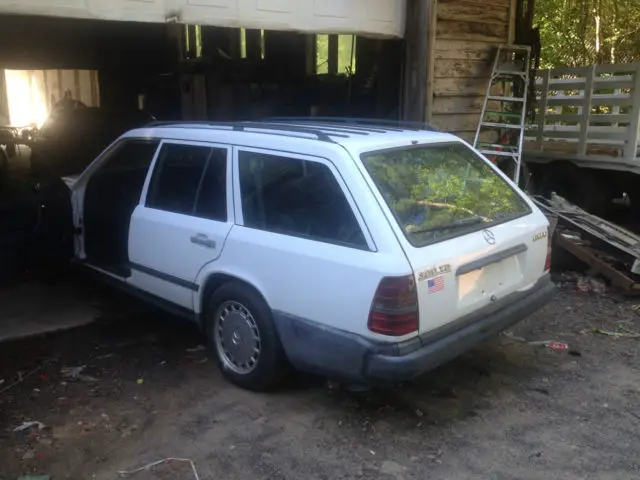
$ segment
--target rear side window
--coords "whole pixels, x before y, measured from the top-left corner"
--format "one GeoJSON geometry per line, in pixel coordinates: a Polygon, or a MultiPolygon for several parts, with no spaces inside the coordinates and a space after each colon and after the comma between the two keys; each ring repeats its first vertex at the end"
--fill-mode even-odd
{"type": "Polygon", "coordinates": [[[221,221],[227,221],[226,182],[227,150],[223,149],[201,146],[174,144],[165,144],[161,150],[151,180],[146,207],[221,221]]]}
{"type": "Polygon", "coordinates": [[[532,211],[522,197],[480,157],[463,143],[441,143],[437,144],[367,153],[362,155],[363,163],[411,244],[419,247],[481,229],[528,214],[532,211]]]}
{"type": "Polygon", "coordinates": [[[239,156],[239,172],[244,226],[262,230],[313,239],[319,241],[366,249],[367,243],[351,207],[333,173],[327,166],[321,163],[274,155],[240,151],[239,156]]]}

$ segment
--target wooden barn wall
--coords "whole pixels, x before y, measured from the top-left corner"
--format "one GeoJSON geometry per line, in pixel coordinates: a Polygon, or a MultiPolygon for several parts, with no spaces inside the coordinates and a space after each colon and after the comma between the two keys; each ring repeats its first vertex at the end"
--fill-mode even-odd
{"type": "Polygon", "coordinates": [[[489,79],[496,46],[502,43],[508,43],[511,33],[512,0],[437,0],[434,39],[432,50],[431,79],[432,102],[430,108],[430,122],[445,131],[457,134],[466,140],[472,140],[477,126],[489,79]]]}

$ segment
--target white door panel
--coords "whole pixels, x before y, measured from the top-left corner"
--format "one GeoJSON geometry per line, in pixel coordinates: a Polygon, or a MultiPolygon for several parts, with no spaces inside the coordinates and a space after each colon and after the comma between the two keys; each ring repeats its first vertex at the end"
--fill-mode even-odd
{"type": "Polygon", "coordinates": [[[233,223],[233,206],[231,188],[230,148],[223,146],[200,142],[165,141],[161,145],[143,190],[143,200],[134,211],[131,221],[129,239],[129,256],[132,273],[129,282],[134,286],[193,311],[193,292],[197,290],[195,282],[199,272],[206,265],[219,258],[233,223]]]}
{"type": "Polygon", "coordinates": [[[132,265],[131,283],[142,289],[190,309],[192,308],[192,293],[195,288],[195,280],[199,271],[203,266],[219,257],[231,227],[229,223],[221,222],[151,209],[139,205],[133,214],[130,232],[129,254],[132,265]]]}
{"type": "Polygon", "coordinates": [[[180,22],[191,24],[307,32],[330,33],[353,33],[397,37],[404,36],[406,0],[210,0],[21,0],[0,3],[0,14],[34,15],[94,19],[164,23],[178,12],[180,22]]]}
{"type": "Polygon", "coordinates": [[[136,287],[161,299],[169,301],[174,304],[184,308],[188,310],[192,310],[194,286],[192,282],[176,283],[178,282],[170,282],[163,278],[158,277],[157,273],[151,274],[135,269],[131,269],[131,276],[127,279],[127,283],[136,287]]]}

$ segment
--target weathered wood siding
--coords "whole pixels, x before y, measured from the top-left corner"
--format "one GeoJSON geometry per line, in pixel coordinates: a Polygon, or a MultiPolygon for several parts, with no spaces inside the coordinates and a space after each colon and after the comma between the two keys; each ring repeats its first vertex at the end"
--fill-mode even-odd
{"type": "Polygon", "coordinates": [[[443,130],[459,135],[467,140],[472,140],[476,129],[491,71],[496,45],[508,43],[510,34],[511,0],[437,0],[435,38],[432,59],[432,100],[430,122],[443,130]]]}

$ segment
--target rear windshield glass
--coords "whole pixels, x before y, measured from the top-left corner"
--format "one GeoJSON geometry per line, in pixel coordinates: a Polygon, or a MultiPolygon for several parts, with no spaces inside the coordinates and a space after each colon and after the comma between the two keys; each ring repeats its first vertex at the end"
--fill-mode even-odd
{"type": "Polygon", "coordinates": [[[473,150],[461,143],[442,143],[415,147],[410,147],[363,154],[362,161],[386,201],[411,244],[418,247],[488,227],[530,213],[530,208],[521,196],[481,158],[473,150]]]}

